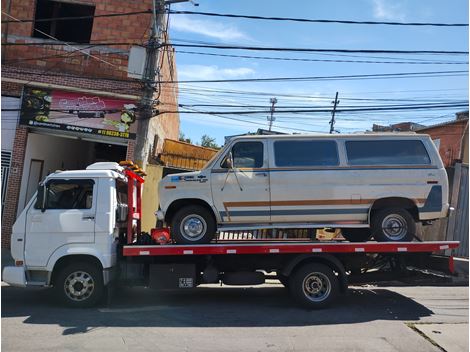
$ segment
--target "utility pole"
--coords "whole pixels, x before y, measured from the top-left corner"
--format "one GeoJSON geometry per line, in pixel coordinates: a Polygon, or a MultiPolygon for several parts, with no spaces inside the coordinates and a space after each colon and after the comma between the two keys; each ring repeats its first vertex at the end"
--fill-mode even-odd
{"type": "Polygon", "coordinates": [[[277,99],[275,98],[271,98],[270,101],[271,104],[270,117],[267,118],[267,119],[269,122],[269,131],[273,130],[272,129],[272,124],[274,120],[275,122],[275,117],[273,116],[274,112],[274,107],[277,102],[277,99]]]}
{"type": "Polygon", "coordinates": [[[337,104],[339,104],[340,101],[338,99],[338,92],[336,92],[335,100],[331,102],[334,104],[332,113],[332,117],[329,123],[330,125],[330,132],[328,133],[332,134],[334,132],[335,116],[337,104]]]}
{"type": "Polygon", "coordinates": [[[160,34],[164,19],[165,7],[165,0],[153,0],[152,13],[153,18],[151,32],[146,49],[146,61],[142,80],[143,86],[143,93],[140,104],[141,110],[138,120],[134,158],[136,163],[144,169],[148,161],[149,151],[150,148],[148,143],[150,119],[154,116],[154,106],[155,80],[157,76],[157,69],[156,65],[157,61],[159,47],[161,46],[161,38],[160,34]]]}

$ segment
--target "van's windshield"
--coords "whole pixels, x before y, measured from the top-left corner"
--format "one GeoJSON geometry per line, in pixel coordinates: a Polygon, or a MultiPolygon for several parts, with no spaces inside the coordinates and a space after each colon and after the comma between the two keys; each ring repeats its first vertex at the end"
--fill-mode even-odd
{"type": "Polygon", "coordinates": [[[209,168],[214,161],[214,160],[218,158],[219,156],[225,149],[223,146],[220,150],[209,159],[202,169],[204,170],[205,169],[209,168]]]}

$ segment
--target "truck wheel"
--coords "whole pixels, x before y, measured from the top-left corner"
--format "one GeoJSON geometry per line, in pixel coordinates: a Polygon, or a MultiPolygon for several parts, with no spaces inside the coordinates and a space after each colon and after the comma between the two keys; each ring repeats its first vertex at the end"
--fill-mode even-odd
{"type": "Polygon", "coordinates": [[[289,288],[292,296],[304,307],[310,309],[318,309],[326,307],[332,303],[338,294],[339,288],[338,278],[337,277],[331,268],[323,264],[315,263],[310,263],[302,266],[290,277],[289,284],[289,288]]]}
{"type": "Polygon", "coordinates": [[[341,231],[344,238],[350,242],[364,242],[368,241],[371,237],[372,235],[369,228],[346,228],[341,231]]]}
{"type": "Polygon", "coordinates": [[[88,263],[72,263],[60,270],[54,283],[54,288],[59,299],[68,306],[79,308],[91,307],[97,303],[104,293],[104,287],[102,273],[95,265],[88,263]]]}
{"type": "Polygon", "coordinates": [[[171,236],[177,243],[184,244],[198,244],[209,243],[212,239],[216,231],[216,225],[211,213],[204,207],[197,205],[192,205],[181,208],[173,217],[171,224],[171,236]]]}
{"type": "Polygon", "coordinates": [[[387,208],[377,212],[372,219],[371,226],[372,233],[376,241],[383,242],[401,242],[412,241],[416,232],[416,224],[411,214],[407,210],[399,208],[387,208]]]}

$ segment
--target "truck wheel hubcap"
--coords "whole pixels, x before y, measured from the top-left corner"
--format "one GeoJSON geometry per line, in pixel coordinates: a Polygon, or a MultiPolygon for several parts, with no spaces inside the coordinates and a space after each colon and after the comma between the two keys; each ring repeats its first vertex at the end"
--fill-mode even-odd
{"type": "Polygon", "coordinates": [[[325,300],[329,295],[331,291],[331,286],[330,282],[328,278],[325,274],[318,272],[314,272],[307,276],[303,281],[303,290],[306,297],[310,300],[315,302],[319,302],[325,300]]]}
{"type": "Polygon", "coordinates": [[[76,301],[81,301],[85,300],[90,297],[94,290],[94,281],[91,275],[83,271],[76,271],[67,276],[64,283],[64,289],[66,294],[69,299],[76,301]]]}
{"type": "Polygon", "coordinates": [[[406,220],[400,215],[396,214],[391,214],[383,219],[382,225],[383,233],[391,240],[397,241],[403,239],[406,235],[408,231],[406,220]]]}
{"type": "Polygon", "coordinates": [[[185,217],[181,223],[180,230],[184,237],[190,240],[195,241],[203,237],[205,234],[207,227],[205,220],[201,216],[194,214],[185,217]]]}

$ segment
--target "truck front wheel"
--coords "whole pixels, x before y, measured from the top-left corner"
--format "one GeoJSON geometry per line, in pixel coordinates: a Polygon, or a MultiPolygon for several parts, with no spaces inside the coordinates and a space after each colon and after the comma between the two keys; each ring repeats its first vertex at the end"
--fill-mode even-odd
{"type": "Polygon", "coordinates": [[[216,231],[216,226],[215,221],[212,215],[205,207],[197,205],[189,205],[191,206],[186,206],[179,210],[173,217],[171,224],[171,236],[177,243],[184,244],[200,244],[209,243],[212,239],[216,231]]]}
{"type": "Polygon", "coordinates": [[[68,306],[79,308],[91,307],[97,303],[102,296],[104,291],[103,276],[101,271],[95,265],[88,263],[70,263],[60,270],[54,282],[54,288],[59,299],[68,306]]]}
{"type": "Polygon", "coordinates": [[[304,307],[310,309],[317,309],[324,308],[331,304],[337,296],[339,289],[338,279],[332,269],[326,265],[318,263],[310,263],[302,266],[293,273],[289,281],[289,288],[292,296],[304,307]]]}

